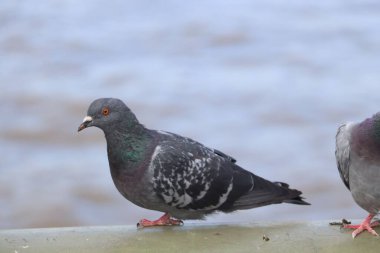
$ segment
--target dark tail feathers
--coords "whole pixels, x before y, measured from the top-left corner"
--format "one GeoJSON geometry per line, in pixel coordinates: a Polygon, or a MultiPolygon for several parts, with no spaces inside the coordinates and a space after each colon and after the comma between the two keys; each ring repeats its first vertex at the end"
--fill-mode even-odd
{"type": "Polygon", "coordinates": [[[231,211],[245,209],[249,209],[272,204],[287,203],[303,205],[310,205],[309,203],[305,202],[301,196],[302,192],[298,190],[289,188],[288,184],[280,182],[272,182],[264,179],[255,175],[251,174],[254,180],[254,187],[249,191],[244,194],[234,201],[232,207],[230,207],[228,211],[231,211]]]}
{"type": "Polygon", "coordinates": [[[299,192],[299,196],[290,199],[284,200],[283,201],[283,202],[288,203],[302,205],[311,205],[311,204],[303,200],[304,198],[300,196],[303,193],[297,190],[290,189],[288,184],[281,182],[272,182],[275,184],[283,188],[294,191],[298,191],[299,192]]]}

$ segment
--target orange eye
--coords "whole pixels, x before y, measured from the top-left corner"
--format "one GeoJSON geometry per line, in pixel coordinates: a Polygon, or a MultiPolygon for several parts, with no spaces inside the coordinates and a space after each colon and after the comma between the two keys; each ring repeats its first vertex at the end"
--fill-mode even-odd
{"type": "Polygon", "coordinates": [[[102,114],[105,116],[108,116],[109,114],[109,109],[106,107],[105,106],[102,110],[102,114]]]}

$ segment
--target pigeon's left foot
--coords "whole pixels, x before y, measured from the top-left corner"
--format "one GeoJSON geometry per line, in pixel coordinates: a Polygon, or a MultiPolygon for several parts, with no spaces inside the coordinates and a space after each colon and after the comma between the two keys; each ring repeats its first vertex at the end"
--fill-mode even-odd
{"type": "Polygon", "coordinates": [[[182,220],[175,219],[170,217],[170,214],[166,213],[163,216],[156,220],[152,221],[145,219],[140,220],[138,224],[137,222],[137,227],[140,228],[146,227],[161,226],[165,226],[182,225],[184,224],[182,220]]]}
{"type": "Polygon", "coordinates": [[[380,225],[380,224],[379,220],[371,223],[372,218],[376,215],[370,214],[367,217],[361,224],[357,225],[351,225],[347,224],[343,225],[343,228],[346,228],[355,229],[352,234],[353,239],[354,238],[359,234],[365,230],[366,230],[375,236],[379,236],[375,230],[372,228],[380,225]]]}

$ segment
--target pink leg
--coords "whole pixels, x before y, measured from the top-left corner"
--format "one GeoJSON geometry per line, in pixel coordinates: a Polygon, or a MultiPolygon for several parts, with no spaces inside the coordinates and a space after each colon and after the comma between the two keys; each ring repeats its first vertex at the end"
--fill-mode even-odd
{"type": "Polygon", "coordinates": [[[355,229],[352,234],[353,239],[354,238],[359,234],[365,230],[366,230],[375,236],[379,236],[377,233],[372,227],[379,226],[380,224],[378,221],[371,223],[371,221],[375,215],[371,214],[369,214],[366,218],[361,224],[357,225],[351,225],[347,224],[343,225],[344,228],[355,229]]]}
{"type": "Polygon", "coordinates": [[[170,214],[166,213],[163,216],[156,220],[152,221],[145,219],[140,220],[138,224],[137,222],[137,227],[140,228],[146,227],[161,226],[184,225],[182,220],[178,220],[170,217],[170,214]]]}

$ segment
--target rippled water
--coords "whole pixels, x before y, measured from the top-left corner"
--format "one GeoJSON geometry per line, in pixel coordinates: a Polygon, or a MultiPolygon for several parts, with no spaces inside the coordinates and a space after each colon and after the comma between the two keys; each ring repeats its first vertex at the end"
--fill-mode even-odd
{"type": "Polygon", "coordinates": [[[301,189],[312,206],[276,205],[226,215],[220,214],[211,216],[208,221],[339,219],[343,217],[362,218],[367,213],[356,206],[340,179],[335,165],[334,150],[336,129],[342,122],[361,120],[380,110],[380,4],[376,1],[321,1],[317,2],[291,1],[189,1],[116,1],[86,0],[24,1],[4,0],[0,5],[0,153],[0,228],[89,225],[134,224],[140,217],[157,218],[160,214],[137,207],[122,198],[114,187],[109,173],[104,137],[99,129],[89,129],[78,135],[76,130],[93,98],[113,96],[123,99],[147,127],[175,132],[195,139],[235,157],[241,166],[269,179],[287,182],[294,188],[301,189]]]}

